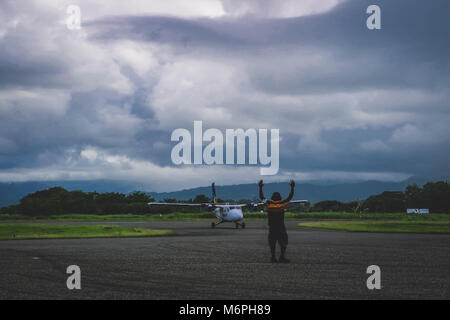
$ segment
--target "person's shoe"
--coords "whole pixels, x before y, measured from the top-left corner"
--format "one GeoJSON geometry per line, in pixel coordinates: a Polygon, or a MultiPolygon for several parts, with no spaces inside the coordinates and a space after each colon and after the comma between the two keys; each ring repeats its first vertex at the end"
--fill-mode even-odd
{"type": "Polygon", "coordinates": [[[271,259],[271,263],[277,263],[278,262],[275,256],[272,256],[271,259]]]}
{"type": "Polygon", "coordinates": [[[278,261],[278,262],[283,263],[288,263],[291,261],[283,256],[280,256],[279,260],[278,261]]]}

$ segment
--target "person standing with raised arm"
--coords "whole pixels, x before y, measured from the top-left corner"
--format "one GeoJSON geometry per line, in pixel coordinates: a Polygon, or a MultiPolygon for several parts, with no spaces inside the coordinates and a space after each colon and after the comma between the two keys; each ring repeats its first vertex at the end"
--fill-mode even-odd
{"type": "Polygon", "coordinates": [[[263,180],[259,180],[259,194],[260,198],[266,205],[268,213],[268,219],[269,231],[268,240],[271,253],[271,263],[277,262],[286,263],[290,262],[285,256],[286,249],[288,244],[288,237],[284,221],[284,210],[292,199],[294,194],[295,183],[294,179],[290,181],[291,190],[289,196],[285,199],[283,201],[279,192],[274,192],[272,195],[271,200],[267,200],[264,196],[263,191],[263,180]],[[276,245],[277,241],[280,247],[281,253],[279,259],[276,259],[276,245]]]}

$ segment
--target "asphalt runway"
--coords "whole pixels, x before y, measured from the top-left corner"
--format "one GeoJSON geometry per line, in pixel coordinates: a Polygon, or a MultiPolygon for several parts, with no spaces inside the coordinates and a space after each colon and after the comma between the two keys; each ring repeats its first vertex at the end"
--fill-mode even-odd
{"type": "Polygon", "coordinates": [[[261,221],[248,221],[246,230],[235,229],[233,224],[224,224],[213,230],[208,222],[169,222],[107,223],[162,229],[173,229],[178,236],[154,238],[0,241],[0,299],[273,299],[450,299],[450,235],[355,233],[306,229],[299,229],[294,221],[287,222],[289,237],[288,257],[292,260],[290,264],[270,264],[269,258],[266,223],[261,221]],[[81,269],[81,290],[68,290],[66,286],[66,268],[70,265],[78,265],[81,269]],[[367,290],[367,266],[376,264],[381,268],[381,290],[367,290]]]}

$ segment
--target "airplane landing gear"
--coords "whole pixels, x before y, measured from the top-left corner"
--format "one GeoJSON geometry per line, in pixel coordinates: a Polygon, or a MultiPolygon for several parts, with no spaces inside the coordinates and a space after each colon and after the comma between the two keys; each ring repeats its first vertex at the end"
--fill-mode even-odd
{"type": "Polygon", "coordinates": [[[238,222],[235,223],[235,228],[238,229],[239,227],[240,225],[242,229],[245,229],[245,222],[240,223],[238,222]]]}

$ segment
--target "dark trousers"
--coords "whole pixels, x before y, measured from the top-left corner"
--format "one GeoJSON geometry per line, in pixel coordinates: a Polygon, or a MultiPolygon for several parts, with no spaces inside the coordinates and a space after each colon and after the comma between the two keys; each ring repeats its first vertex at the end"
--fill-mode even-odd
{"type": "Polygon", "coordinates": [[[279,245],[281,250],[281,256],[284,256],[288,242],[288,236],[284,225],[280,226],[270,226],[269,229],[269,233],[268,237],[269,245],[271,252],[272,256],[275,256],[276,246],[277,241],[279,245]]]}

